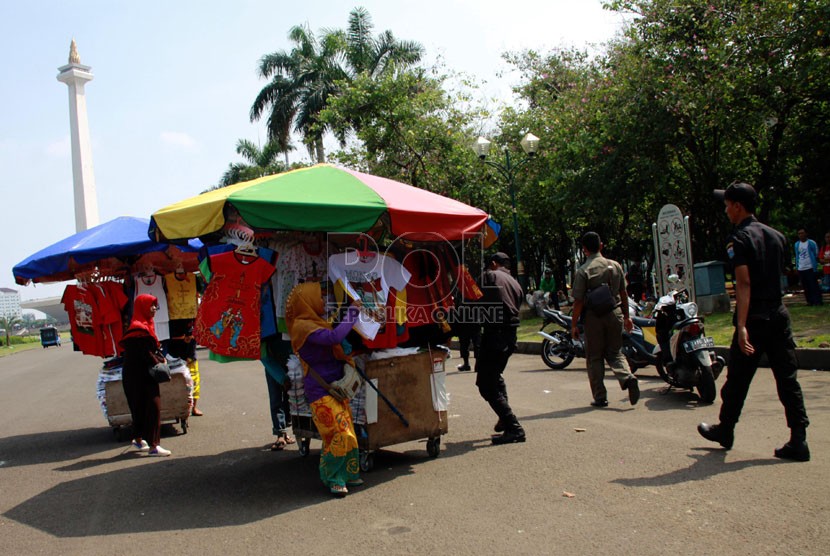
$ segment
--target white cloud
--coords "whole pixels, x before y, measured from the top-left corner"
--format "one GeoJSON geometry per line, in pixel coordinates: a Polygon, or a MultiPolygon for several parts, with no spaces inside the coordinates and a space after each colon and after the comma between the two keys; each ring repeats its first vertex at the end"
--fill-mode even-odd
{"type": "Polygon", "coordinates": [[[163,131],[160,135],[161,141],[165,144],[189,150],[194,150],[197,145],[196,141],[188,134],[183,132],[167,131],[163,131]]]}
{"type": "Polygon", "coordinates": [[[49,143],[46,147],[47,154],[53,157],[60,158],[68,158],[71,154],[71,141],[69,135],[67,135],[59,140],[49,143]]]}

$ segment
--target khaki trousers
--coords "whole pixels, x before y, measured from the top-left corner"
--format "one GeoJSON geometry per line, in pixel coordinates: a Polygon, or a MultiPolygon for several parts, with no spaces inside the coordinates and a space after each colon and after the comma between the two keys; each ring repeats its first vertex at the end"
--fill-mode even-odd
{"type": "Polygon", "coordinates": [[[585,347],[589,382],[594,400],[607,400],[607,391],[604,384],[605,362],[610,366],[621,387],[629,378],[633,377],[627,362],[621,350],[622,344],[623,316],[618,308],[611,312],[599,317],[588,312],[585,317],[584,329],[585,333],[585,347]]]}

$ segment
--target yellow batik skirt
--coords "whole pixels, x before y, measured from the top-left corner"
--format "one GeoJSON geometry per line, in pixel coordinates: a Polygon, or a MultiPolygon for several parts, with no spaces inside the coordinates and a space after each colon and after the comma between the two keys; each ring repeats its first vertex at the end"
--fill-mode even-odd
{"type": "Polygon", "coordinates": [[[193,382],[192,397],[194,400],[198,400],[200,397],[200,378],[198,360],[188,360],[187,365],[193,382]]]}
{"type": "Polygon", "coordinates": [[[344,486],[359,479],[359,453],[358,442],[354,429],[351,411],[348,401],[340,402],[328,395],[310,404],[312,418],[321,437],[323,445],[320,462],[320,477],[325,486],[330,488],[335,485],[344,486]]]}

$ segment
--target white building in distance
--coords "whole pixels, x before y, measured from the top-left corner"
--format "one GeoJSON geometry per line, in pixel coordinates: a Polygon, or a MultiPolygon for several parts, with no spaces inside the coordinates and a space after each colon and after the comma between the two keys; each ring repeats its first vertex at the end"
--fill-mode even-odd
{"type": "Polygon", "coordinates": [[[12,289],[0,287],[0,317],[10,318],[15,317],[20,318],[22,315],[20,300],[20,295],[18,291],[12,289]]]}

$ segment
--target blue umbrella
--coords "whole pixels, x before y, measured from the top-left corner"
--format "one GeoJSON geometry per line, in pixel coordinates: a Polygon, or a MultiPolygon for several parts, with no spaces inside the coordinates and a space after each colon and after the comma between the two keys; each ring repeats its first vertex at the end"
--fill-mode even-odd
{"type": "Polygon", "coordinates": [[[22,285],[32,282],[56,282],[74,279],[77,274],[98,269],[103,272],[126,270],[143,255],[158,253],[162,257],[154,257],[150,265],[155,266],[160,261],[170,261],[171,265],[183,263],[188,271],[193,271],[197,263],[196,254],[203,244],[197,240],[190,240],[187,245],[172,245],[154,241],[148,237],[149,219],[130,217],[120,217],[68,237],[37,252],[14,267],[13,272],[16,282],[22,285]]]}

